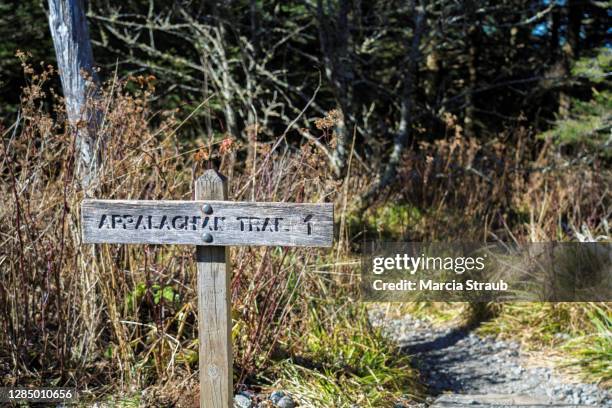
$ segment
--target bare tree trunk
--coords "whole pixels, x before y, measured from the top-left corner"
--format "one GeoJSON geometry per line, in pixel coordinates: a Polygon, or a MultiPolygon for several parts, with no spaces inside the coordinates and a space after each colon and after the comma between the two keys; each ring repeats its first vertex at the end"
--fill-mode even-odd
{"type": "Polygon", "coordinates": [[[468,53],[467,63],[468,67],[468,88],[466,96],[464,115],[464,132],[467,137],[473,137],[475,134],[475,109],[474,92],[477,86],[478,62],[478,48],[480,45],[480,25],[478,21],[477,10],[477,4],[471,0],[466,2],[466,23],[468,26],[466,31],[468,47],[467,53],[468,53]]]}
{"type": "Polygon", "coordinates": [[[326,5],[327,11],[325,11],[322,0],[317,0],[317,16],[319,23],[319,35],[325,66],[325,74],[332,87],[333,92],[341,113],[335,125],[336,141],[336,147],[333,153],[331,163],[337,178],[343,175],[347,165],[348,151],[355,125],[353,107],[353,79],[354,74],[351,68],[352,62],[349,53],[349,44],[350,30],[348,16],[350,7],[349,0],[339,0],[336,11],[329,0],[326,5]],[[328,18],[333,16],[333,21],[328,18]]]}
{"type": "Polygon", "coordinates": [[[578,57],[579,45],[579,38],[581,26],[582,14],[582,8],[578,1],[574,0],[568,0],[566,7],[564,11],[567,16],[566,42],[563,44],[561,52],[561,63],[562,87],[559,96],[559,102],[558,113],[561,118],[568,118],[571,106],[571,99],[567,91],[570,85],[570,78],[567,78],[570,74],[572,62],[578,57]]]}
{"type": "Polygon", "coordinates": [[[401,157],[410,137],[413,119],[414,91],[417,79],[418,64],[421,56],[420,49],[421,38],[425,19],[424,10],[413,7],[414,23],[414,33],[404,75],[405,79],[401,105],[401,116],[398,131],[394,141],[393,149],[391,154],[383,176],[380,182],[382,189],[390,184],[395,177],[401,157]]]}
{"type": "Polygon", "coordinates": [[[394,139],[393,148],[383,172],[379,179],[378,183],[366,193],[362,200],[362,205],[368,205],[369,201],[383,189],[391,184],[395,179],[397,172],[397,168],[410,138],[412,126],[414,109],[414,90],[416,86],[418,68],[421,57],[420,45],[422,35],[425,25],[425,16],[424,7],[418,7],[413,4],[413,12],[414,32],[404,67],[405,67],[403,74],[404,80],[400,112],[400,120],[396,135],[394,139]]]}
{"type": "Polygon", "coordinates": [[[101,121],[101,112],[88,102],[89,97],[95,94],[98,82],[94,67],[93,56],[87,24],[84,12],[83,0],[49,0],[49,24],[57,59],[66,106],[67,113],[70,124],[75,130],[78,159],[77,171],[83,188],[87,191],[95,177],[100,165],[101,151],[100,142],[97,137],[97,128],[101,121]]]}

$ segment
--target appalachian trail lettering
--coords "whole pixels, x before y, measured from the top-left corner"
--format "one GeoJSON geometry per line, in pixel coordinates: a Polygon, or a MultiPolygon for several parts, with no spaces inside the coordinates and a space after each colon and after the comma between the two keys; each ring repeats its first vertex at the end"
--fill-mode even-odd
{"type": "MultiPolygon", "coordinates": [[[[98,229],[107,228],[105,229],[158,230],[193,230],[224,231],[226,218],[222,216],[211,216],[202,217],[198,216],[168,215],[157,216],[153,215],[139,215],[135,217],[131,215],[111,214],[102,214],[98,225],[98,229]]],[[[239,216],[235,218],[241,232],[286,232],[291,231],[289,227],[283,223],[284,218],[280,217],[265,217],[239,216]]],[[[311,223],[312,215],[308,214],[304,219],[307,235],[312,235],[312,227],[311,223]]]]}

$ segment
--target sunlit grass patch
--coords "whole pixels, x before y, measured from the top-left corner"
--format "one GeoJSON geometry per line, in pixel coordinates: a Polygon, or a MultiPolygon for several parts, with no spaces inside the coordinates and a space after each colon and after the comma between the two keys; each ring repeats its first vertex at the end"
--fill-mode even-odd
{"type": "Polygon", "coordinates": [[[343,309],[339,309],[333,318],[327,320],[318,316],[319,308],[311,308],[311,316],[306,326],[308,330],[290,346],[292,357],[284,360],[274,368],[274,375],[277,379],[275,386],[291,393],[296,399],[306,406],[319,407],[348,407],[354,404],[364,407],[387,407],[405,398],[414,398],[420,395],[422,391],[416,379],[416,373],[410,366],[409,358],[399,352],[398,348],[378,330],[370,327],[365,307],[361,305],[347,304],[343,309]]]}
{"type": "Polygon", "coordinates": [[[587,334],[570,339],[563,346],[563,350],[569,353],[568,364],[574,366],[578,366],[583,378],[600,383],[607,388],[612,387],[612,316],[609,306],[605,306],[591,305],[591,309],[586,311],[593,329],[587,334]]]}
{"type": "Polygon", "coordinates": [[[612,384],[612,306],[608,303],[554,303],[520,302],[500,305],[496,318],[483,323],[479,329],[479,333],[497,335],[519,341],[526,350],[538,350],[555,354],[561,366],[585,380],[597,382],[608,389],[612,384]]]}
{"type": "Polygon", "coordinates": [[[407,313],[416,318],[436,324],[442,324],[460,320],[465,311],[468,306],[468,304],[464,302],[440,302],[423,301],[419,302],[414,302],[402,303],[397,310],[403,314],[407,313]]]}

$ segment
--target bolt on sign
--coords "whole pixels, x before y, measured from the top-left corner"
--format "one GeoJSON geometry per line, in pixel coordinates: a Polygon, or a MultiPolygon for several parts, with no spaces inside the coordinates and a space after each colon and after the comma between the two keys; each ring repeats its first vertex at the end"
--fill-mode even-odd
{"type": "Polygon", "coordinates": [[[227,180],[215,170],[208,170],[195,183],[195,201],[153,200],[109,200],[87,199],[82,201],[81,208],[83,243],[183,244],[196,246],[196,259],[198,275],[199,358],[200,390],[200,408],[231,408],[233,403],[231,329],[230,282],[231,273],[227,247],[233,245],[332,247],[333,241],[333,203],[316,203],[233,202],[227,200],[227,180]]]}

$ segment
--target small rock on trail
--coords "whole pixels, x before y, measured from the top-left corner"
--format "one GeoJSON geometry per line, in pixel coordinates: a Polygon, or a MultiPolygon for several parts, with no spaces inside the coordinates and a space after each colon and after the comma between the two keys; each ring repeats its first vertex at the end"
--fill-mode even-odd
{"type": "Polygon", "coordinates": [[[413,363],[420,372],[424,383],[435,401],[429,406],[437,408],[522,406],[543,407],[578,407],[585,406],[603,408],[612,408],[612,395],[594,384],[574,383],[564,382],[551,368],[524,366],[519,344],[490,337],[482,338],[467,330],[454,328],[433,326],[427,322],[407,315],[395,318],[386,317],[384,312],[374,308],[370,313],[370,320],[373,325],[382,327],[385,333],[395,340],[404,351],[413,356],[413,363]],[[531,403],[518,403],[521,398],[523,402],[531,399],[531,403]]]}

